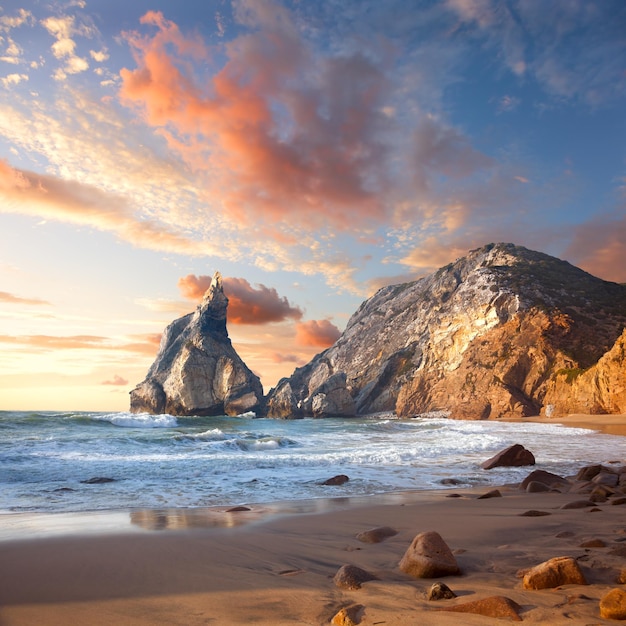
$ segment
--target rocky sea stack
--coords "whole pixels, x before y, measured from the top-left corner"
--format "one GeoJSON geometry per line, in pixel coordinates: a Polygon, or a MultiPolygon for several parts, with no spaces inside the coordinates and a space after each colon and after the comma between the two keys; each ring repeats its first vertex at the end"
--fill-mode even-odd
{"type": "Polygon", "coordinates": [[[176,320],[166,328],[157,357],[144,381],[131,392],[131,411],[183,415],[236,415],[248,411],[276,418],[351,416],[391,411],[404,418],[441,410],[458,419],[486,419],[543,414],[555,417],[569,413],[625,413],[626,405],[626,286],[601,280],[564,261],[511,244],[489,244],[419,280],[383,288],[359,307],[336,343],[283,380],[264,398],[261,383],[234,351],[226,327],[228,300],[223,291],[221,276],[217,273],[196,312],[176,320]]]}
{"type": "Polygon", "coordinates": [[[266,400],[267,416],[287,418],[307,416],[354,415],[393,410],[398,416],[410,416],[440,410],[450,411],[450,418],[491,419],[507,416],[527,416],[542,413],[555,416],[571,412],[610,413],[626,412],[626,286],[604,281],[558,259],[511,244],[489,244],[417,281],[385,287],[361,305],[336,343],[272,388],[266,400]]]}
{"type": "Polygon", "coordinates": [[[263,398],[263,389],[259,378],[248,368],[235,351],[228,336],[226,324],[228,300],[223,291],[221,274],[216,273],[197,310],[172,322],[164,332],[158,353],[145,379],[130,394],[130,410],[135,413],[144,412],[155,414],[167,413],[173,415],[234,415],[257,410],[263,398]]]}

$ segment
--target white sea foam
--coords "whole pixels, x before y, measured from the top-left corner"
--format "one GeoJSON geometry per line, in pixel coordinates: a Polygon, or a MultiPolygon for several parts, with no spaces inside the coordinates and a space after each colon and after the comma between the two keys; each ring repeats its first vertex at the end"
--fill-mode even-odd
{"type": "Polygon", "coordinates": [[[116,426],[130,428],[172,428],[178,426],[177,418],[169,414],[161,415],[123,413],[112,413],[114,414],[97,415],[93,415],[92,419],[100,421],[107,421],[116,426]]]}
{"type": "Polygon", "coordinates": [[[189,440],[196,441],[223,441],[227,438],[224,432],[218,428],[214,428],[198,433],[190,433],[176,434],[175,439],[189,440]]]}
{"type": "Polygon", "coordinates": [[[156,416],[126,413],[25,414],[0,411],[0,510],[72,511],[127,507],[188,507],[336,496],[357,496],[396,490],[441,487],[441,479],[456,478],[466,485],[494,485],[518,481],[527,475],[529,468],[497,468],[488,472],[480,468],[480,462],[514,443],[521,443],[535,454],[538,467],[563,475],[572,475],[585,463],[626,459],[626,439],[549,424],[482,422],[467,422],[438,418],[402,420],[385,415],[376,418],[323,420],[271,420],[262,418],[190,417],[156,416]],[[350,476],[349,482],[339,488],[321,489],[320,481],[340,473],[350,476]],[[92,477],[112,477],[114,482],[91,486],[82,482],[92,477]]]}

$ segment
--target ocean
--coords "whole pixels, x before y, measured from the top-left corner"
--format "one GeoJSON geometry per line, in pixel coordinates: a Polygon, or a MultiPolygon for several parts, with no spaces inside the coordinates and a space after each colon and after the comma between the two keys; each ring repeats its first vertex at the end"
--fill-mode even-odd
{"type": "Polygon", "coordinates": [[[403,491],[495,485],[520,481],[531,471],[527,468],[480,469],[480,463],[507,446],[519,442],[534,453],[538,467],[562,475],[572,475],[585,464],[626,460],[626,438],[549,423],[456,421],[439,416],[398,420],[390,415],[355,418],[284,420],[258,419],[250,415],[235,417],[181,417],[99,412],[4,412],[0,413],[0,513],[60,513],[206,507],[375,495],[403,491]],[[350,480],[339,487],[319,484],[336,474],[345,474],[350,480]],[[444,485],[445,479],[456,479],[456,485],[444,485]]]}

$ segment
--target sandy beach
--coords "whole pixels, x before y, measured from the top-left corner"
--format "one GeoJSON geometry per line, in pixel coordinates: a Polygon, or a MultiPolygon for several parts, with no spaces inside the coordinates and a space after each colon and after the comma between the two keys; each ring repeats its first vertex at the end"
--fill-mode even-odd
{"type": "MultiPolygon", "coordinates": [[[[138,624],[328,624],[342,608],[359,604],[354,623],[366,625],[445,624],[492,624],[511,619],[438,610],[494,596],[504,596],[519,605],[519,618],[529,624],[591,624],[616,623],[600,617],[599,600],[611,589],[625,587],[617,582],[626,563],[626,505],[616,505],[619,495],[583,508],[563,509],[566,504],[588,498],[590,494],[549,492],[527,493],[514,484],[499,488],[501,497],[479,498],[486,490],[443,490],[342,502],[342,498],[317,502],[313,510],[298,513],[251,505],[250,510],[228,511],[129,512],[134,531],[121,526],[115,531],[22,537],[0,542],[0,625],[138,624]],[[415,536],[425,531],[437,531],[452,550],[462,574],[432,579],[414,579],[397,566],[415,536]],[[575,558],[588,584],[574,584],[540,590],[524,589],[519,573],[559,555],[575,558]],[[338,587],[333,578],[343,564],[360,567],[376,577],[354,590],[338,587]],[[398,533],[378,543],[364,543],[355,535],[377,527],[390,527],[398,533]],[[447,584],[458,597],[430,602],[424,594],[437,579],[447,584]],[[530,511],[541,511],[545,515],[522,515],[530,511]]],[[[556,421],[569,425],[591,424],[597,430],[624,425],[624,416],[574,416],[556,421]]]]}

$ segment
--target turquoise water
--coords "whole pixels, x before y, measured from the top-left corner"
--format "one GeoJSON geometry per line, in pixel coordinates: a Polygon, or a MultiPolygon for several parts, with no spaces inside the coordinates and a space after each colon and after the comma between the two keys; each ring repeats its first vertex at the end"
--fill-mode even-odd
{"type": "Polygon", "coordinates": [[[83,412],[5,412],[0,412],[0,512],[68,512],[170,507],[198,507],[378,494],[401,490],[419,490],[442,487],[442,480],[453,477],[466,486],[501,484],[520,480],[530,472],[528,468],[481,470],[480,463],[505,447],[520,442],[535,454],[538,467],[569,476],[583,464],[626,459],[626,438],[549,424],[457,421],[439,417],[402,420],[386,415],[364,418],[284,421],[246,417],[182,417],[83,412]],[[320,486],[320,482],[337,474],[346,474],[351,480],[339,487],[320,486]],[[89,484],[83,481],[104,477],[112,482],[89,484]]]}

